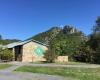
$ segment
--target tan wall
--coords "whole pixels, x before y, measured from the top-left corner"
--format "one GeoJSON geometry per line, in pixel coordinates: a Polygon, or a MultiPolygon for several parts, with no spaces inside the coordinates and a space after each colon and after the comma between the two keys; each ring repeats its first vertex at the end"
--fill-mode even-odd
{"type": "MultiPolygon", "coordinates": [[[[22,57],[22,62],[33,62],[42,61],[46,61],[43,57],[39,57],[35,55],[34,50],[37,46],[38,46],[42,47],[45,51],[49,49],[46,47],[33,42],[30,42],[28,43],[24,45],[23,44],[22,57]]],[[[68,56],[58,56],[58,58],[54,61],[59,62],[68,62],[68,56]]]]}
{"type": "Polygon", "coordinates": [[[68,62],[68,56],[58,56],[56,60],[54,61],[59,62],[68,62]]]}
{"type": "Polygon", "coordinates": [[[38,46],[40,46],[45,50],[49,49],[46,47],[33,42],[30,42],[24,45],[23,46],[23,51],[22,58],[22,62],[32,62],[39,61],[43,61],[46,60],[42,57],[37,57],[34,52],[34,49],[38,46]]]}

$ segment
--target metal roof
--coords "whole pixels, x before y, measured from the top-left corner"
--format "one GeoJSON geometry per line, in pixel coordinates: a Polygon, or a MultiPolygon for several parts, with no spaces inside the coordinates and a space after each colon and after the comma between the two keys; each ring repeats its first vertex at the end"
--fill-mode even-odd
{"type": "Polygon", "coordinates": [[[15,43],[11,43],[5,46],[7,48],[12,48],[18,45],[20,42],[13,42],[15,43]]]}
{"type": "Polygon", "coordinates": [[[44,46],[49,46],[45,44],[35,40],[27,40],[25,41],[16,42],[6,45],[7,48],[14,48],[12,47],[23,45],[31,41],[35,42],[36,43],[40,44],[44,46]]]}

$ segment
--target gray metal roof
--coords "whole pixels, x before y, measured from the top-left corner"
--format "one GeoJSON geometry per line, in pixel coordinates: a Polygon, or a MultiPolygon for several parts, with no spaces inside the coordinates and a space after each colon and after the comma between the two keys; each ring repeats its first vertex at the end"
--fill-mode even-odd
{"type": "Polygon", "coordinates": [[[11,43],[5,46],[7,48],[12,48],[18,45],[20,43],[18,42],[13,42],[15,43],[11,43]]]}
{"type": "Polygon", "coordinates": [[[36,43],[40,44],[44,46],[49,46],[45,44],[35,40],[28,40],[26,41],[16,42],[6,45],[6,48],[14,48],[12,47],[23,45],[31,41],[35,42],[36,43]]]}

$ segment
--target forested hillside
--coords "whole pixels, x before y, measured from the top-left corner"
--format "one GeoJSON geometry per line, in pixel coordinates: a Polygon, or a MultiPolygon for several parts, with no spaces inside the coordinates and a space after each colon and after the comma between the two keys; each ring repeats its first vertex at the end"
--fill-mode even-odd
{"type": "Polygon", "coordinates": [[[2,39],[2,36],[0,34],[0,45],[5,45],[11,43],[20,41],[21,40],[15,39],[2,39]]]}
{"type": "Polygon", "coordinates": [[[65,55],[69,55],[69,57],[73,57],[72,56],[75,52],[77,49],[81,44],[83,42],[88,38],[86,37],[85,37],[84,33],[83,33],[75,28],[71,26],[67,25],[66,25],[62,28],[58,27],[54,27],[45,32],[37,34],[37,35],[30,38],[28,39],[34,39],[41,42],[51,45],[57,55],[63,55],[61,56],[65,55]]]}
{"type": "MultiPolygon", "coordinates": [[[[54,39],[54,38],[59,37],[59,38],[71,36],[78,36],[79,38],[79,35],[82,39],[84,35],[81,31],[79,31],[73,27],[71,26],[65,25],[63,29],[60,27],[53,27],[47,31],[40,33],[28,39],[34,39],[41,42],[46,43],[48,43],[54,39]],[[62,37],[62,35],[63,35],[63,36],[62,37]]],[[[58,38],[58,40],[59,40],[59,39],[58,38]]]]}
{"type": "Polygon", "coordinates": [[[54,35],[57,35],[62,29],[59,27],[54,27],[50,29],[49,30],[38,34],[28,39],[34,39],[41,42],[46,43],[48,43],[51,39],[51,38],[56,36],[54,35]]]}

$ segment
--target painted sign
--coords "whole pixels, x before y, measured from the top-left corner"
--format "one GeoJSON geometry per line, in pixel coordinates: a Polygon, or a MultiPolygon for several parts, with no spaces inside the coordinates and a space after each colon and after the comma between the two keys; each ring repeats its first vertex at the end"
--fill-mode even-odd
{"type": "Polygon", "coordinates": [[[44,50],[40,47],[36,47],[34,51],[36,55],[40,57],[43,56],[44,50]]]}

